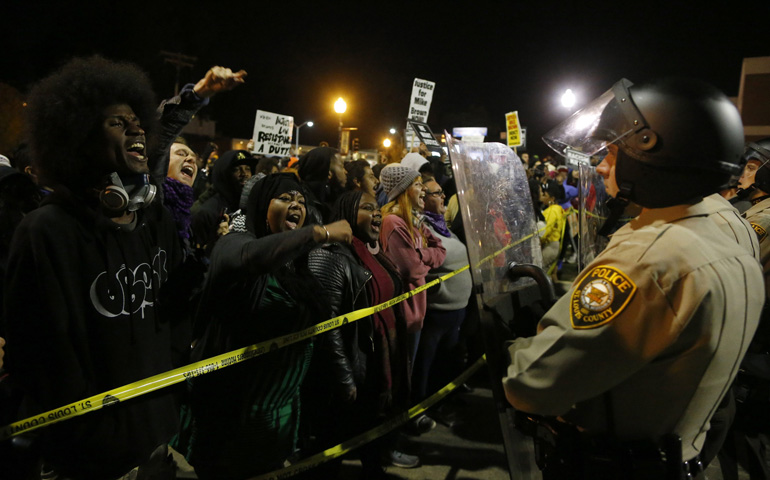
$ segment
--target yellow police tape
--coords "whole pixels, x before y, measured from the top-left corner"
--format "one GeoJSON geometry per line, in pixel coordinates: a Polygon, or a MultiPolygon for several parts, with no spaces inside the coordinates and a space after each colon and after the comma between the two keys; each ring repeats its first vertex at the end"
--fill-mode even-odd
{"type": "Polygon", "coordinates": [[[250,478],[249,480],[275,480],[290,477],[314,468],[321,464],[341,456],[394,430],[416,416],[422,413],[437,403],[459,386],[467,382],[473,374],[486,363],[486,356],[484,355],[450,383],[422,402],[412,407],[407,411],[389,418],[375,428],[349,439],[344,442],[313,455],[282,469],[250,478]]]}
{"type": "MultiPolygon", "coordinates": [[[[341,315],[302,330],[228,352],[134,382],[7,425],[0,429],[0,441],[72,418],[101,409],[181,382],[187,379],[210,373],[298,342],[368,316],[397,304],[415,295],[468,269],[469,265],[463,267],[381,304],[341,315]]],[[[533,237],[536,231],[482,259],[479,266],[507,250],[533,237]]]]}

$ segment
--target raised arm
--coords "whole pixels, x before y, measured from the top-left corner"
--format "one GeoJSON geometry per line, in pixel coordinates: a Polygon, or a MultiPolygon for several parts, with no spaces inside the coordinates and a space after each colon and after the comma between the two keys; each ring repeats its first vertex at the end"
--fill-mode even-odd
{"type": "Polygon", "coordinates": [[[149,157],[155,160],[152,175],[158,185],[162,183],[168,172],[169,158],[169,150],[172,144],[192,118],[200,109],[208,104],[210,98],[220,92],[231,90],[237,86],[244,83],[247,73],[243,70],[235,72],[228,68],[217,66],[210,69],[197,83],[185,85],[179,95],[163,101],[158,110],[160,115],[158,140],[149,157]]]}

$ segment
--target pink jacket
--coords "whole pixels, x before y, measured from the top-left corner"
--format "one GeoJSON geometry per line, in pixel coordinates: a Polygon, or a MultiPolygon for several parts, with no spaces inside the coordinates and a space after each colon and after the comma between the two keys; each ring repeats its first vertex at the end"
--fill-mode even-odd
{"type": "MultiPolygon", "coordinates": [[[[442,265],[446,256],[446,251],[439,240],[423,225],[419,231],[412,227],[415,238],[414,243],[410,236],[406,222],[397,215],[392,214],[384,217],[380,234],[380,239],[384,254],[397,266],[404,284],[404,289],[408,291],[425,284],[425,278],[431,268],[435,268],[442,265]],[[426,239],[427,247],[422,246],[422,236],[426,239]]],[[[409,298],[402,303],[406,320],[408,332],[413,333],[421,330],[427,306],[426,292],[424,291],[409,298]]]]}

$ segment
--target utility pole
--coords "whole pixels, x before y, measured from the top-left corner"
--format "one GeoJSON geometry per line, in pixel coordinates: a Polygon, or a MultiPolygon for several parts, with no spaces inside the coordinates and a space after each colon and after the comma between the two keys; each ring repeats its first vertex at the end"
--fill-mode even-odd
{"type": "Polygon", "coordinates": [[[192,68],[197,61],[197,57],[165,51],[160,51],[160,55],[164,57],[164,62],[173,64],[176,70],[176,74],[174,92],[175,96],[179,94],[180,72],[183,67],[192,68]]]}

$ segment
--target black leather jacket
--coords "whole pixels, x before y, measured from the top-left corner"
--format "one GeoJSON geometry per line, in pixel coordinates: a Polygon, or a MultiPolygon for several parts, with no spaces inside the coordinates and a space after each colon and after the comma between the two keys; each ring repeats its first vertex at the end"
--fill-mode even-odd
{"type": "MultiPolygon", "coordinates": [[[[367,356],[374,352],[372,317],[369,316],[318,336],[316,342],[316,351],[313,361],[316,365],[316,371],[324,380],[332,383],[335,391],[344,396],[352,387],[362,385],[366,377],[367,356]]],[[[329,244],[311,251],[308,258],[309,269],[316,276],[331,307],[331,317],[369,307],[369,299],[365,289],[366,284],[372,277],[372,273],[363,267],[350,249],[338,244],[329,244]]]]}

